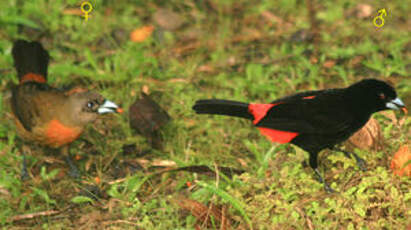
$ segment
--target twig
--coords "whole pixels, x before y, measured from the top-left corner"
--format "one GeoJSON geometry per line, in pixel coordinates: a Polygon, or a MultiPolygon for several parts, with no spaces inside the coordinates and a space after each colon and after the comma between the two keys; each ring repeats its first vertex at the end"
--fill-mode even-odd
{"type": "Polygon", "coordinates": [[[304,218],[305,218],[307,225],[310,230],[314,230],[314,228],[312,222],[308,216],[298,207],[295,207],[296,211],[304,218]]]}
{"type": "Polygon", "coordinates": [[[141,225],[137,223],[130,221],[126,220],[122,220],[120,219],[118,220],[106,221],[102,223],[104,226],[116,224],[126,224],[130,225],[137,226],[141,227],[141,225]]]}
{"type": "Polygon", "coordinates": [[[54,210],[48,210],[50,211],[45,211],[34,213],[18,215],[14,216],[10,218],[9,217],[9,221],[13,222],[14,221],[18,221],[26,219],[32,219],[38,217],[44,216],[48,216],[55,215],[60,213],[60,211],[54,210]]]}

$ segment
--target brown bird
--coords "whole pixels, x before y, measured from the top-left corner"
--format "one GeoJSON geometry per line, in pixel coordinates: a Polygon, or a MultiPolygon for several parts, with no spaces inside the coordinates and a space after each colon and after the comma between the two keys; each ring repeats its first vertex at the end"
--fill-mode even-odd
{"type": "MultiPolygon", "coordinates": [[[[87,124],[93,122],[101,114],[123,112],[116,104],[104,98],[99,94],[95,92],[80,88],[73,88],[69,90],[63,90],[51,87],[47,83],[47,71],[49,59],[49,54],[39,42],[29,42],[22,40],[17,40],[13,46],[12,53],[19,80],[19,84],[13,87],[12,91],[11,104],[12,112],[15,122],[18,135],[27,143],[32,143],[53,148],[60,148],[70,168],[70,175],[74,177],[79,177],[78,170],[72,162],[69,155],[69,144],[79,137],[87,124]]],[[[26,161],[23,152],[23,161],[22,178],[28,178],[26,166],[26,161]]]]}

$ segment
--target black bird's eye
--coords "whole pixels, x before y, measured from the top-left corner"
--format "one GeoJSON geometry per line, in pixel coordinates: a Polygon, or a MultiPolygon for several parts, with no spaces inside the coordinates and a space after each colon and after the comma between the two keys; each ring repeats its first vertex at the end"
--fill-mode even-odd
{"type": "Polygon", "coordinates": [[[384,93],[380,93],[379,95],[380,99],[381,99],[385,100],[386,98],[386,97],[384,93]]]}

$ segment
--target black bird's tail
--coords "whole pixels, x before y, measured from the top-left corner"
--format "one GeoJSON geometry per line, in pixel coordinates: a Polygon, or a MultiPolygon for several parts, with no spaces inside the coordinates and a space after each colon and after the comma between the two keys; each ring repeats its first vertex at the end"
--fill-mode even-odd
{"type": "Polygon", "coordinates": [[[193,107],[193,111],[194,110],[199,114],[211,114],[224,115],[244,118],[249,119],[253,119],[253,115],[249,113],[249,104],[245,103],[227,100],[211,99],[207,100],[198,100],[193,107]]]}
{"type": "Polygon", "coordinates": [[[47,70],[49,59],[49,54],[38,41],[29,42],[24,40],[17,40],[13,45],[12,51],[12,55],[14,60],[14,64],[17,71],[20,83],[28,81],[34,81],[44,83],[47,79],[47,70]]]}

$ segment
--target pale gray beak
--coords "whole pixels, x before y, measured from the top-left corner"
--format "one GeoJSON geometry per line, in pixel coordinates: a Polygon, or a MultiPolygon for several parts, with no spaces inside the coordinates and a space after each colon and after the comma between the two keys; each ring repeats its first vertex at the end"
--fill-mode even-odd
{"type": "Polygon", "coordinates": [[[396,98],[386,103],[386,107],[390,109],[397,110],[398,110],[405,107],[405,104],[400,100],[402,99],[396,98]]]}
{"type": "Polygon", "coordinates": [[[106,99],[103,104],[99,107],[97,111],[99,114],[112,113],[121,113],[122,111],[122,109],[118,107],[115,103],[106,99]]]}

